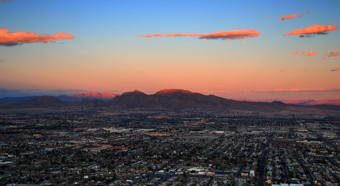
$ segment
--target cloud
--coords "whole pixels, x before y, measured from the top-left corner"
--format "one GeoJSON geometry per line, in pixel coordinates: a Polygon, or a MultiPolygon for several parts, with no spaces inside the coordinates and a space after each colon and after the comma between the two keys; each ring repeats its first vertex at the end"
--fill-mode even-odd
{"type": "Polygon", "coordinates": [[[307,56],[317,55],[318,54],[314,51],[312,52],[308,52],[307,56]]]}
{"type": "Polygon", "coordinates": [[[3,62],[1,59],[0,62],[3,62]]]}
{"type": "Polygon", "coordinates": [[[329,52],[331,53],[327,56],[330,57],[339,56],[340,54],[338,51],[332,51],[334,52],[329,52]]]}
{"type": "MultiPolygon", "coordinates": [[[[290,19],[294,19],[296,17],[296,13],[290,15],[286,15],[281,18],[279,18],[280,21],[284,21],[290,19]]],[[[304,12],[299,14],[299,18],[302,18],[302,16],[310,13],[310,11],[306,12],[304,12]]]]}
{"type": "Polygon", "coordinates": [[[9,2],[12,0],[1,0],[2,3],[9,2]]]}
{"type": "Polygon", "coordinates": [[[213,33],[204,34],[200,33],[186,33],[164,34],[154,34],[142,35],[138,35],[138,37],[150,38],[151,37],[199,37],[199,39],[226,39],[230,40],[243,39],[248,38],[257,37],[261,35],[258,31],[249,29],[243,29],[239,30],[225,31],[220,31],[213,33]]]}
{"type": "Polygon", "coordinates": [[[290,15],[286,15],[281,18],[278,19],[281,21],[285,21],[287,19],[292,19],[296,17],[296,13],[290,15]]]}
{"type": "Polygon", "coordinates": [[[257,41],[254,41],[254,43],[257,43],[257,41]]]}
{"type": "Polygon", "coordinates": [[[272,17],[268,16],[264,16],[267,18],[272,19],[272,17]]]}
{"type": "Polygon", "coordinates": [[[328,34],[327,31],[332,31],[337,29],[337,26],[335,25],[327,25],[329,26],[323,25],[312,25],[312,26],[304,28],[301,28],[297,30],[294,30],[288,33],[284,34],[284,36],[295,35],[300,35],[300,37],[309,37],[313,34],[321,35],[325,35],[328,34]]]}
{"type": "Polygon", "coordinates": [[[24,43],[31,43],[42,42],[46,43],[49,42],[53,42],[57,40],[63,40],[72,39],[76,38],[72,35],[67,33],[57,33],[53,35],[49,34],[41,34],[31,33],[23,31],[19,32],[15,32],[9,33],[10,29],[0,28],[0,46],[6,46],[8,47],[13,46],[20,45],[24,43]]]}
{"type": "Polygon", "coordinates": [[[246,41],[242,41],[242,43],[246,43],[246,41]]]}
{"type": "Polygon", "coordinates": [[[340,68],[336,68],[334,69],[330,70],[332,71],[339,71],[340,69],[340,68]]]}
{"type": "Polygon", "coordinates": [[[302,16],[310,13],[312,11],[308,11],[308,12],[301,13],[299,14],[299,18],[302,18],[302,16]]]}
{"type": "MultiPolygon", "coordinates": [[[[317,54],[314,50],[313,52],[309,52],[307,53],[306,51],[302,51],[301,54],[302,55],[308,54],[306,55],[308,56],[317,55],[317,54]]],[[[295,51],[297,52],[292,53],[294,55],[298,55],[300,51],[295,51]]],[[[291,53],[288,54],[289,56],[290,54],[291,53]]]]}
{"type": "Polygon", "coordinates": [[[292,54],[294,55],[299,55],[297,54],[301,51],[297,51],[292,54]]]}

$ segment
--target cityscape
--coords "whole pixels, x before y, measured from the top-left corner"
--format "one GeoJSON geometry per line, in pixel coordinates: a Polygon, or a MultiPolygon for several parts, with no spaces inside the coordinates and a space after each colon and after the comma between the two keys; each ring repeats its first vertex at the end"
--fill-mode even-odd
{"type": "Polygon", "coordinates": [[[0,0],[0,186],[340,186],[340,0],[233,0],[0,0]]]}
{"type": "Polygon", "coordinates": [[[13,110],[1,112],[0,144],[1,150],[1,161],[0,182],[6,185],[17,185],[14,183],[24,183],[28,185],[217,185],[284,185],[338,185],[340,176],[339,141],[340,123],[339,116],[303,114],[302,115],[269,113],[262,115],[257,112],[250,113],[238,112],[215,112],[199,110],[163,110],[135,109],[121,110],[106,108],[52,108],[46,109],[13,110]]]}

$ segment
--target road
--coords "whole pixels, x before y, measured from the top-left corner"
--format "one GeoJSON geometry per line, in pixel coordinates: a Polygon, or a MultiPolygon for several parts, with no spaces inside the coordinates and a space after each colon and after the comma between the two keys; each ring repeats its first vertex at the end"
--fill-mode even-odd
{"type": "Polygon", "coordinates": [[[286,165],[285,160],[282,155],[283,151],[280,151],[281,161],[284,167],[284,174],[286,181],[287,179],[287,181],[289,185],[288,174],[288,173],[286,165]]]}
{"type": "Polygon", "coordinates": [[[266,162],[268,150],[266,150],[266,148],[269,144],[271,141],[271,137],[272,139],[273,134],[271,134],[267,143],[263,145],[263,149],[265,150],[263,155],[260,167],[258,181],[258,186],[262,186],[264,185],[263,183],[265,174],[266,162]]]}
{"type": "Polygon", "coordinates": [[[313,180],[313,176],[310,171],[308,167],[304,166],[304,164],[301,159],[299,159],[295,150],[294,149],[294,154],[296,157],[296,158],[300,163],[305,172],[308,176],[312,186],[314,184],[313,180]]]}

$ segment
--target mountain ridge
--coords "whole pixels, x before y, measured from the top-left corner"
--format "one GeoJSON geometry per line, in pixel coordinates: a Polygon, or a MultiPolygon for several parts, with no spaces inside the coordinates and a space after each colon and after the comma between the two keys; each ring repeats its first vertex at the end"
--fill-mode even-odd
{"type": "Polygon", "coordinates": [[[174,109],[194,109],[196,108],[210,110],[254,110],[258,109],[263,110],[281,110],[284,108],[289,108],[301,105],[302,106],[321,106],[318,108],[328,108],[327,106],[335,105],[335,107],[328,107],[334,109],[340,104],[340,99],[330,99],[317,101],[309,99],[301,100],[275,100],[271,102],[263,102],[247,100],[245,101],[241,101],[219,97],[214,95],[203,95],[203,94],[181,89],[164,89],[152,94],[146,94],[138,90],[126,92],[121,95],[109,93],[98,93],[94,92],[73,94],[73,96],[69,96],[63,95],[55,97],[51,96],[40,96],[20,98],[13,98],[12,101],[7,101],[8,104],[1,104],[1,98],[0,101],[0,105],[4,108],[36,108],[72,106],[97,107],[104,106],[102,107],[129,108],[151,108],[155,109],[159,108],[174,109]],[[19,100],[16,103],[14,100],[19,100]],[[111,97],[111,99],[105,99],[111,97]]]}

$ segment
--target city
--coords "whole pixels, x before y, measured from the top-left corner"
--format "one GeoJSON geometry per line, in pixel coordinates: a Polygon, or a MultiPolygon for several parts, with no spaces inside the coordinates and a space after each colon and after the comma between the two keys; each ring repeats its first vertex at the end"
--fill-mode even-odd
{"type": "Polygon", "coordinates": [[[243,185],[273,186],[280,185],[338,185],[340,177],[339,141],[340,123],[339,116],[319,116],[308,114],[299,115],[270,113],[261,115],[257,113],[231,112],[215,112],[199,110],[164,110],[134,109],[121,110],[106,108],[51,108],[45,109],[4,110],[0,114],[1,133],[0,142],[1,155],[0,160],[0,182],[6,185],[24,184],[35,185],[212,185],[228,185],[232,186],[243,185]]]}

